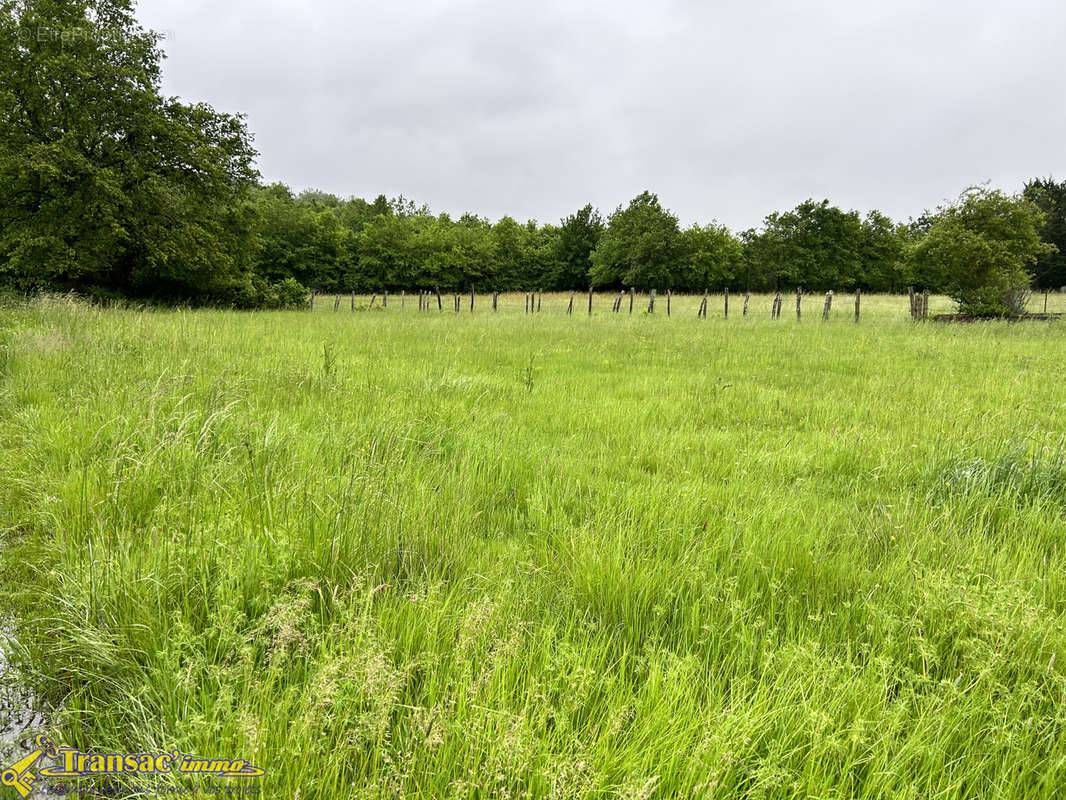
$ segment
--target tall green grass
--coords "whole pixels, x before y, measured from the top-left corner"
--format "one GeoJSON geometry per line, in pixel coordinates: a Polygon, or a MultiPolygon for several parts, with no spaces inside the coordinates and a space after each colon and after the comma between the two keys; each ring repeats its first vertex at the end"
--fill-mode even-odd
{"type": "Polygon", "coordinates": [[[568,318],[565,296],[548,296],[541,315],[524,316],[521,297],[506,297],[497,316],[480,297],[476,313],[418,313],[416,298],[371,311],[320,303],[315,313],[101,310],[58,299],[0,310],[0,526],[0,578],[19,620],[18,663],[53,703],[57,739],[87,749],[170,750],[246,758],[268,770],[261,783],[266,797],[1057,797],[1066,783],[1064,469],[1066,325],[990,323],[955,327],[910,324],[904,298],[865,298],[863,322],[855,325],[842,295],[830,323],[820,322],[821,298],[809,298],[800,324],[787,301],[781,321],[769,321],[769,298],[755,298],[746,320],[735,297],[729,319],[696,320],[697,298],[674,298],[674,315],[612,314],[605,295],[590,318],[580,294],[568,318]]]}

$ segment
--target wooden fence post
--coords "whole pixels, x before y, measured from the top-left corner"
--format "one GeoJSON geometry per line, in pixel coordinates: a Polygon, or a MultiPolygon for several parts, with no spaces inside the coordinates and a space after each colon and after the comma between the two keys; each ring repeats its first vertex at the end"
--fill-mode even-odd
{"type": "Polygon", "coordinates": [[[650,293],[650,297],[648,313],[654,314],[654,308],[656,296],[656,290],[651,288],[650,293]]]}
{"type": "Polygon", "coordinates": [[[334,310],[335,312],[339,310],[341,296],[339,293],[335,295],[334,302],[334,310]]]}
{"type": "Polygon", "coordinates": [[[372,298],[370,302],[369,308],[372,309],[376,300],[377,294],[376,296],[376,293],[372,295],[372,298]]]}
{"type": "Polygon", "coordinates": [[[401,290],[401,311],[403,311],[405,307],[405,290],[401,290]]]}
{"type": "Polygon", "coordinates": [[[706,313],[708,301],[708,291],[705,287],[705,291],[697,313],[697,318],[706,318],[706,313]]]}
{"type": "Polygon", "coordinates": [[[802,289],[797,287],[796,296],[796,311],[797,321],[800,321],[801,317],[801,309],[802,289]]]}
{"type": "Polygon", "coordinates": [[[727,286],[724,290],[724,318],[728,320],[729,310],[729,290],[727,286]]]}
{"type": "Polygon", "coordinates": [[[313,288],[310,293],[310,310],[314,312],[314,304],[316,293],[313,288]]]}
{"type": "Polygon", "coordinates": [[[860,320],[860,309],[861,293],[861,289],[857,288],[856,290],[855,303],[855,313],[854,320],[857,324],[860,320]]]}
{"type": "Polygon", "coordinates": [[[633,312],[635,292],[635,287],[630,287],[629,297],[630,301],[629,304],[629,314],[631,315],[633,312]]]}
{"type": "Polygon", "coordinates": [[[746,291],[744,300],[742,316],[745,317],[747,316],[750,297],[750,292],[746,291]]]}
{"type": "Polygon", "coordinates": [[[475,297],[475,291],[473,287],[471,287],[470,300],[470,311],[472,312],[474,311],[475,297]]]}
{"type": "Polygon", "coordinates": [[[667,316],[669,317],[671,313],[671,309],[672,289],[668,289],[667,300],[667,316]]]}
{"type": "Polygon", "coordinates": [[[493,301],[492,308],[494,313],[496,313],[498,309],[498,300],[499,292],[494,290],[493,295],[493,301]]]}
{"type": "Polygon", "coordinates": [[[909,285],[908,290],[910,306],[910,314],[912,321],[916,316],[916,303],[914,287],[909,285]]]}
{"type": "Polygon", "coordinates": [[[772,307],[772,319],[779,319],[780,317],[783,302],[782,299],[781,294],[778,290],[775,295],[772,307]]]}
{"type": "Polygon", "coordinates": [[[541,309],[542,294],[542,290],[538,290],[537,297],[537,313],[540,313],[541,309]]]}
{"type": "Polygon", "coordinates": [[[569,302],[567,310],[567,315],[572,315],[575,292],[571,291],[569,302]]]}
{"type": "Polygon", "coordinates": [[[386,289],[383,294],[383,308],[387,308],[388,298],[388,292],[386,289]]]}
{"type": "Polygon", "coordinates": [[[592,313],[593,297],[593,287],[590,287],[589,291],[588,300],[588,314],[590,317],[592,313]]]}
{"type": "Polygon", "coordinates": [[[928,317],[928,308],[929,294],[928,290],[924,290],[922,297],[922,318],[924,322],[928,317]]]}
{"type": "Polygon", "coordinates": [[[442,306],[442,299],[440,291],[438,285],[435,289],[438,305],[438,312],[442,312],[443,307],[442,306]]]}
{"type": "Polygon", "coordinates": [[[823,321],[829,321],[833,295],[833,291],[831,290],[826,293],[823,311],[823,321]]]}
{"type": "Polygon", "coordinates": [[[353,311],[355,310],[355,292],[351,292],[351,303],[350,310],[353,311]]]}

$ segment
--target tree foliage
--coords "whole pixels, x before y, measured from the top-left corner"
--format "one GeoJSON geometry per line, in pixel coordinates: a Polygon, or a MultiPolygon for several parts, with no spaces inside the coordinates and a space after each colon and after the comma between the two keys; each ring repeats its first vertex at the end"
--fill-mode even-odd
{"type": "Polygon", "coordinates": [[[587,285],[592,264],[592,255],[596,250],[605,229],[604,221],[598,211],[589,204],[562,220],[555,238],[554,249],[554,268],[547,282],[548,288],[556,290],[577,289],[587,285]]]}
{"type": "Polygon", "coordinates": [[[1042,238],[1047,242],[1056,246],[1057,250],[1039,255],[1033,269],[1035,285],[1040,288],[1051,288],[1060,289],[1066,286],[1066,181],[1058,182],[1051,178],[1032,180],[1026,184],[1023,193],[1024,197],[1037,205],[1046,216],[1041,231],[1042,238]]]}
{"type": "Polygon", "coordinates": [[[1042,241],[1040,232],[1044,221],[1044,214],[1035,203],[1020,196],[1010,196],[998,190],[978,187],[965,190],[955,202],[940,208],[927,234],[910,249],[912,263],[928,265],[941,278],[945,290],[958,303],[960,312],[980,316],[999,316],[1022,313],[1032,280],[1029,269],[1041,255],[1053,252],[1055,247],[1042,241]]]}
{"type": "Polygon", "coordinates": [[[766,217],[759,247],[767,288],[778,289],[787,286],[800,286],[810,289],[850,288],[857,280],[861,233],[861,222],[856,212],[845,212],[826,201],[806,200],[791,211],[771,214],[766,217]]]}
{"type": "Polygon", "coordinates": [[[858,259],[857,273],[853,276],[855,285],[863,290],[882,292],[899,292],[904,290],[911,278],[906,265],[907,227],[893,222],[889,217],[874,209],[861,222],[857,247],[858,259]]]}
{"type": "Polygon", "coordinates": [[[130,0],[9,0],[0,4],[0,119],[0,266],[11,282],[24,287],[98,289],[137,296],[237,298],[251,294],[252,222],[244,194],[257,176],[251,164],[255,154],[242,118],[218,113],[204,104],[189,105],[161,96],[158,37],[138,26],[130,0]]]}
{"type": "Polygon", "coordinates": [[[609,219],[608,225],[591,257],[592,265],[589,275],[592,286],[630,286],[640,288],[670,288],[681,252],[680,232],[677,217],[663,208],[657,196],[645,190],[624,208],[619,206],[609,219]]]}
{"type": "Polygon", "coordinates": [[[681,232],[681,257],[674,288],[690,291],[698,291],[713,288],[735,286],[743,261],[743,244],[724,226],[713,223],[705,226],[694,225],[681,232]]]}

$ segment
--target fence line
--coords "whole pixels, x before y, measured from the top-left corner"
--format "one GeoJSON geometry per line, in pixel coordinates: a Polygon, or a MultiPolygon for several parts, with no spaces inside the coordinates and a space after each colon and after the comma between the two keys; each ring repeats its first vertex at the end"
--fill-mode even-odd
{"type": "MultiPolygon", "coordinates": [[[[929,320],[929,291],[918,292],[913,286],[908,288],[909,317],[915,321],[929,320]]],[[[333,297],[333,311],[339,311],[343,294],[350,294],[350,311],[356,311],[356,293],[331,292],[327,290],[311,289],[309,293],[306,307],[313,311],[320,296],[333,297]]],[[[430,311],[432,298],[436,297],[437,311],[443,311],[442,293],[438,286],[431,289],[419,289],[414,292],[418,299],[418,311],[430,311]]],[[[611,313],[620,314],[628,293],[630,316],[634,310],[636,294],[635,287],[619,289],[610,306],[611,313]]],[[[540,314],[543,307],[543,289],[524,292],[526,315],[540,314]]],[[[824,297],[821,319],[826,322],[832,319],[835,291],[829,290],[824,297]]],[[[697,319],[708,319],[710,291],[706,289],[699,298],[696,313],[697,319]]],[[[782,291],[775,291],[771,298],[771,319],[780,320],[783,306],[782,291]]],[[[861,320],[862,300],[862,289],[855,289],[853,321],[857,323],[861,320]]],[[[802,322],[804,290],[798,287],[795,291],[796,320],[802,322]]],[[[730,292],[727,288],[722,291],[722,318],[728,320],[730,309],[730,292]]],[[[654,314],[659,292],[651,288],[647,294],[648,302],[646,314],[654,314]]],[[[745,290],[741,317],[748,318],[751,301],[751,292],[745,290]]],[[[665,310],[668,317],[672,315],[673,290],[668,288],[665,293],[665,310]]],[[[462,293],[453,291],[453,311],[458,314],[462,309],[462,293]]],[[[587,302],[587,313],[592,316],[596,291],[589,288],[587,302]]],[[[501,291],[493,290],[491,308],[493,313],[498,313],[501,291]]],[[[576,291],[570,291],[565,313],[569,316],[573,314],[576,291]]],[[[476,311],[476,290],[472,287],[469,293],[469,313],[476,311]]],[[[380,293],[380,308],[384,310],[388,308],[389,291],[385,290],[380,293]]],[[[372,293],[367,307],[372,310],[378,302],[379,293],[372,293]]],[[[406,290],[400,290],[400,311],[406,308],[406,290]]]]}

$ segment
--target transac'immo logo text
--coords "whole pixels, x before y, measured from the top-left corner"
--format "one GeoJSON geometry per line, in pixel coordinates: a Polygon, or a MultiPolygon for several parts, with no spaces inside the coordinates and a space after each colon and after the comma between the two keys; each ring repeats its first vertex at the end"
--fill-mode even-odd
{"type": "Polygon", "coordinates": [[[57,748],[47,736],[37,735],[34,739],[35,749],[23,758],[0,772],[0,784],[14,788],[23,798],[29,797],[39,776],[50,779],[65,779],[124,774],[155,775],[170,774],[195,775],[222,778],[251,778],[263,776],[266,772],[242,759],[210,759],[184,754],[177,750],[157,753],[103,753],[85,752],[69,748],[57,748]],[[41,761],[50,762],[37,768],[37,775],[30,770],[41,761]]]}

